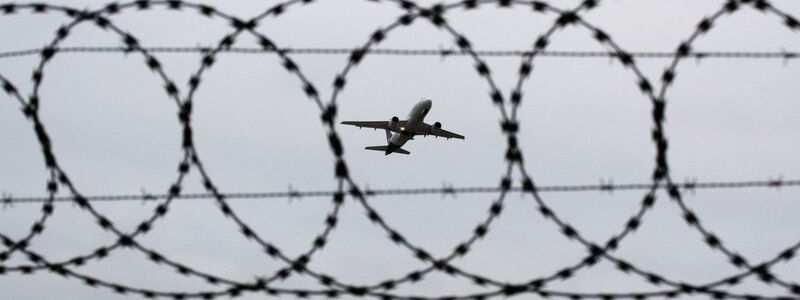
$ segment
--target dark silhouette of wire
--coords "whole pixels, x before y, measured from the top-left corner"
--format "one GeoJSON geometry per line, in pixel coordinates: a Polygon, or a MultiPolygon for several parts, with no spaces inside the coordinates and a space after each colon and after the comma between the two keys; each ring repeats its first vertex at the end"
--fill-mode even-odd
{"type": "Polygon", "coordinates": [[[107,289],[120,294],[134,294],[148,298],[163,297],[175,299],[233,297],[249,292],[296,296],[353,297],[368,296],[384,299],[479,299],[526,294],[573,299],[644,299],[656,297],[675,297],[697,293],[713,298],[750,299],[793,299],[800,294],[800,285],[776,276],[770,269],[778,263],[791,261],[800,247],[800,242],[790,245],[772,258],[759,263],[752,262],[725,244],[723,239],[710,231],[683,200],[683,194],[698,189],[726,189],[756,187],[775,188],[800,185],[798,180],[777,180],[735,182],[673,183],[667,157],[668,141],[663,125],[666,105],[665,94],[676,76],[678,63],[688,58],[780,58],[786,61],[797,57],[797,52],[699,52],[692,49],[693,42],[712,29],[717,20],[747,7],[771,15],[792,31],[800,29],[797,19],[763,0],[729,0],[717,11],[697,23],[695,31],[672,52],[627,52],[615,42],[610,35],[580,17],[599,5],[600,0],[585,0],[573,9],[560,9],[542,1],[512,0],[470,0],[422,7],[409,0],[383,0],[399,6],[403,14],[389,25],[375,30],[361,46],[353,49],[329,48],[309,48],[295,49],[281,47],[254,28],[267,17],[278,17],[288,9],[312,2],[308,0],[289,0],[274,5],[252,19],[241,19],[210,6],[175,0],[138,0],[124,3],[110,3],[98,10],[90,11],[43,3],[21,4],[0,4],[0,15],[57,12],[72,18],[72,22],[58,28],[53,39],[44,48],[1,53],[0,58],[37,54],[41,60],[30,76],[33,86],[29,97],[24,97],[12,82],[0,75],[3,90],[22,105],[21,111],[32,125],[50,177],[46,183],[48,197],[14,198],[5,194],[1,199],[3,204],[42,202],[42,214],[22,239],[14,239],[0,232],[0,240],[5,248],[0,253],[0,263],[6,262],[13,253],[22,253],[31,263],[13,266],[0,264],[0,275],[48,271],[93,287],[107,289]],[[348,74],[368,55],[461,55],[473,61],[477,73],[489,86],[489,100],[497,106],[502,120],[500,129],[507,137],[505,162],[507,167],[498,187],[455,187],[370,190],[359,186],[349,173],[335,125],[339,93],[346,87],[348,74]],[[163,90],[175,103],[182,130],[182,159],[178,162],[177,175],[166,193],[155,195],[133,195],[87,196],[81,194],[56,159],[48,133],[39,117],[39,88],[43,84],[47,67],[54,56],[71,52],[122,52],[140,55],[146,65],[163,83],[163,90]],[[194,92],[203,81],[203,73],[213,67],[216,56],[226,52],[241,53],[274,53],[282,62],[281,66],[298,80],[306,97],[317,105],[335,162],[333,172],[338,188],[332,191],[296,191],[265,193],[222,193],[204,167],[200,154],[194,145],[191,121],[194,92]],[[515,112],[523,100],[522,83],[531,76],[534,59],[542,56],[571,57],[606,57],[617,60],[633,73],[636,85],[652,105],[652,139],[656,150],[651,184],[538,186],[526,170],[517,135],[519,121],[515,112]],[[169,211],[173,199],[214,198],[221,213],[237,227],[242,236],[262,247],[266,255],[285,265],[271,275],[244,282],[208,273],[179,262],[139,243],[138,237],[148,233],[169,211]],[[488,234],[494,221],[503,215],[505,196],[510,192],[521,192],[532,196],[542,217],[557,227],[558,232],[588,250],[586,257],[555,272],[518,283],[508,283],[459,268],[451,263],[456,258],[468,255],[475,244],[488,234]],[[654,207],[656,190],[664,190],[678,205],[687,224],[698,232],[707,246],[725,256],[738,272],[708,283],[686,283],[644,269],[614,254],[624,239],[642,225],[646,213],[654,207]],[[363,286],[351,284],[307,266],[315,254],[326,246],[330,234],[338,224],[340,208],[347,194],[361,206],[370,222],[386,233],[388,239],[425,265],[406,274],[363,286]],[[454,195],[467,193],[496,193],[485,216],[468,236],[446,255],[437,257],[404,235],[391,224],[368,201],[372,196],[429,194],[454,195]],[[239,217],[226,201],[233,198],[298,198],[323,196],[332,198],[332,209],[322,222],[324,226],[306,251],[294,258],[283,252],[277,245],[261,236],[239,217]],[[474,10],[488,4],[507,7],[522,7],[536,14],[557,15],[552,27],[537,37],[529,51],[490,51],[473,49],[470,41],[447,22],[445,13],[455,9],[474,10]],[[206,17],[224,20],[233,30],[212,47],[143,47],[136,37],[116,26],[107,16],[157,8],[180,12],[194,12],[206,17]],[[624,190],[645,190],[638,210],[627,221],[621,230],[601,243],[589,239],[550,208],[542,196],[543,192],[610,192],[624,190]],[[124,248],[136,249],[154,263],[182,274],[224,286],[216,290],[188,292],[149,290],[83,274],[74,268],[106,257],[112,252],[124,248]],[[52,261],[27,246],[42,233],[56,201],[71,201],[93,218],[101,229],[117,237],[115,241],[64,261],[52,261]],[[600,260],[611,262],[624,274],[640,277],[665,289],[651,292],[587,293],[549,290],[547,286],[550,282],[572,278],[580,270],[593,267],[600,260]],[[423,20],[452,36],[457,50],[383,49],[375,48],[394,30],[423,20]],[[333,79],[334,92],[326,103],[289,54],[347,54],[347,64],[333,79]],[[449,296],[425,297],[396,294],[400,284],[415,284],[434,271],[468,279],[476,285],[492,287],[487,292],[449,296]],[[127,200],[158,201],[153,213],[131,231],[120,230],[110,218],[93,207],[94,201],[123,201],[127,200]],[[187,92],[183,93],[163,69],[153,52],[196,53],[201,56],[200,63],[188,82],[187,92]],[[607,51],[548,51],[549,39],[559,30],[570,26],[584,27],[607,51]],[[60,47],[73,28],[84,21],[121,38],[123,47],[60,47]],[[501,92],[484,57],[517,56],[522,58],[517,85],[508,95],[501,92]],[[725,288],[736,285],[751,276],[765,283],[779,285],[794,296],[774,297],[730,292],[725,288]],[[656,88],[637,66],[636,58],[669,58],[673,60],[661,77],[662,86],[656,88]],[[310,276],[324,287],[316,290],[275,288],[272,283],[296,275],[310,276]],[[183,179],[191,168],[199,172],[206,194],[182,194],[183,179]],[[236,38],[242,34],[249,34],[256,38],[259,48],[233,48],[236,38]],[[511,173],[515,168],[523,176],[519,186],[512,185],[511,173]],[[61,188],[72,196],[59,198],[54,196],[61,188]]]}
{"type": "MultiPolygon", "coordinates": [[[[735,51],[693,51],[687,54],[690,57],[700,59],[710,58],[721,59],[781,59],[788,60],[800,57],[800,52],[789,52],[785,51],[775,52],[735,51]]],[[[232,47],[219,50],[220,53],[241,54],[260,54],[281,52],[287,54],[316,55],[349,55],[356,49],[350,48],[294,48],[266,49],[255,47],[232,47]]],[[[470,54],[460,50],[446,49],[369,49],[367,54],[390,56],[466,56],[470,54]]],[[[537,54],[539,56],[569,58],[615,58],[619,54],[609,51],[544,51],[537,54]]],[[[68,46],[54,49],[54,51],[64,53],[107,53],[130,52],[129,48],[121,47],[84,46],[68,46]]],[[[214,49],[209,47],[182,47],[154,46],[152,47],[142,47],[149,53],[206,53],[214,49]]],[[[519,57],[531,55],[534,51],[514,50],[475,50],[476,55],[490,57],[519,57]]],[[[629,52],[631,56],[637,58],[667,59],[676,57],[676,52],[629,52]]],[[[0,59],[36,55],[41,54],[42,48],[0,52],[0,59]]]]}
{"type": "MultiPolygon", "coordinates": [[[[447,186],[439,188],[376,189],[368,189],[363,191],[366,196],[387,196],[410,195],[439,194],[443,196],[454,196],[462,194],[473,194],[496,193],[501,191],[502,187],[456,187],[447,186]]],[[[775,188],[800,186],[800,180],[779,180],[749,181],[701,182],[689,182],[673,185],[679,189],[689,191],[701,189],[775,188]]],[[[632,184],[604,184],[582,185],[554,185],[537,187],[537,192],[605,192],[641,190],[649,190],[653,185],[642,183],[634,183],[632,184]]],[[[228,193],[220,194],[227,199],[262,199],[279,198],[294,199],[328,197],[334,196],[338,191],[331,190],[305,191],[289,189],[289,191],[275,192],[250,192],[228,193]]],[[[126,195],[106,195],[84,196],[86,200],[97,202],[133,201],[151,201],[168,199],[171,195],[165,194],[130,194],[126,195]]],[[[40,203],[48,201],[50,197],[14,197],[9,195],[0,198],[0,203],[7,205],[26,203],[40,203]]],[[[212,194],[202,193],[186,193],[174,197],[174,199],[190,200],[215,198],[212,194]]],[[[72,202],[74,197],[53,197],[52,202],[72,202]]],[[[524,192],[523,187],[509,187],[508,192],[524,192]]],[[[659,184],[658,189],[664,189],[669,188],[666,184],[659,184]]]]}

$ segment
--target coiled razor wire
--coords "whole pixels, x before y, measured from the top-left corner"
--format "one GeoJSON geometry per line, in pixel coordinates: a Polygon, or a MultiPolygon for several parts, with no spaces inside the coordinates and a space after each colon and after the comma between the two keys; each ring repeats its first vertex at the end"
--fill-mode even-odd
{"type": "MultiPolygon", "coordinates": [[[[335,76],[333,94],[324,102],[314,85],[281,47],[255,29],[267,16],[278,17],[291,8],[314,1],[291,0],[273,6],[251,19],[241,19],[207,5],[174,0],[140,1],[108,4],[101,9],[91,11],[50,4],[0,4],[0,14],[59,12],[73,18],[72,22],[58,28],[52,41],[38,52],[41,60],[32,75],[33,87],[29,97],[23,97],[13,83],[0,74],[3,90],[19,103],[23,114],[32,124],[50,177],[46,181],[47,197],[26,201],[42,203],[42,213],[22,239],[14,239],[0,232],[4,248],[0,254],[0,263],[4,263],[14,253],[23,253],[31,262],[25,265],[0,265],[0,274],[49,272],[80,281],[91,287],[108,289],[119,294],[136,294],[147,298],[210,299],[252,292],[300,297],[367,296],[384,299],[483,299],[523,294],[574,299],[641,299],[699,294],[714,298],[751,299],[795,299],[800,297],[800,284],[771,273],[771,268],[780,262],[789,262],[800,247],[800,242],[791,245],[767,261],[752,262],[724,244],[724,240],[701,223],[700,219],[682,199],[682,192],[703,186],[696,183],[678,184],[671,179],[667,155],[667,138],[663,124],[667,90],[674,81],[680,61],[702,54],[692,50],[692,44],[711,29],[716,21],[741,9],[756,9],[776,18],[792,31],[800,29],[797,19],[764,0],[729,0],[717,11],[699,22],[695,30],[669,57],[674,58],[662,76],[660,89],[656,89],[637,66],[635,58],[644,56],[628,53],[607,34],[580,16],[600,5],[601,0],[586,0],[573,9],[560,9],[542,1],[504,0],[472,0],[423,7],[406,0],[371,1],[392,3],[400,6],[402,17],[373,32],[362,46],[351,50],[345,67],[335,76]],[[501,130],[507,137],[506,166],[497,187],[480,191],[497,193],[484,219],[479,221],[472,233],[455,246],[449,255],[435,257],[423,247],[407,238],[384,219],[367,199],[376,192],[359,186],[349,173],[335,125],[338,96],[346,85],[348,74],[370,54],[380,53],[375,48],[394,31],[419,20],[425,21],[453,36],[455,48],[451,53],[468,56],[473,61],[478,75],[486,80],[489,90],[488,98],[497,108],[502,119],[501,130]],[[635,84],[652,106],[652,137],[656,152],[651,182],[629,187],[645,191],[640,206],[616,234],[601,242],[589,240],[547,205],[541,193],[555,188],[538,186],[527,171],[519,144],[517,111],[523,99],[522,84],[532,76],[534,58],[547,54],[548,42],[556,32],[571,25],[582,28],[609,51],[605,55],[618,60],[632,72],[635,84]],[[232,50],[238,36],[244,32],[256,37],[261,51],[277,53],[285,70],[297,78],[305,95],[318,107],[333,156],[335,190],[320,195],[332,197],[332,208],[308,250],[296,256],[285,253],[275,244],[261,237],[245,223],[226,202],[233,194],[223,192],[206,171],[194,142],[191,121],[194,94],[201,85],[203,74],[213,66],[217,55],[232,50]],[[112,220],[92,207],[93,200],[79,192],[78,184],[58,162],[39,112],[41,102],[39,92],[48,63],[66,48],[59,45],[69,37],[72,29],[86,22],[121,37],[122,51],[140,54],[147,65],[163,82],[166,95],[175,102],[182,131],[182,157],[177,166],[177,175],[151,215],[130,232],[119,230],[112,220]],[[139,242],[137,238],[149,232],[169,211],[172,201],[180,197],[184,177],[193,167],[201,176],[207,197],[214,198],[222,214],[234,223],[245,238],[254,242],[269,256],[286,266],[247,283],[205,272],[199,267],[186,265],[139,242]],[[553,223],[565,237],[582,245],[587,250],[587,256],[555,272],[520,282],[510,283],[480,275],[453,265],[454,259],[468,255],[475,244],[488,234],[494,221],[501,216],[506,195],[513,190],[532,195],[542,216],[553,223]],[[723,254],[740,272],[706,283],[688,283],[641,268],[615,255],[623,240],[637,229],[657,200],[655,192],[664,188],[681,209],[684,219],[710,248],[723,254]],[[348,195],[359,203],[370,221],[385,232],[389,240],[408,251],[409,255],[424,263],[425,267],[366,285],[354,285],[308,267],[308,262],[327,245],[329,235],[336,227],[341,206],[348,195]],[[472,10],[489,4],[505,7],[527,7],[532,13],[557,15],[552,26],[533,41],[532,50],[514,54],[522,57],[517,84],[508,94],[503,94],[493,81],[490,68],[468,39],[448,23],[444,15],[457,8],[472,10]],[[203,48],[201,61],[183,93],[164,71],[158,59],[150,53],[159,50],[142,47],[134,36],[115,25],[109,17],[116,14],[150,10],[191,11],[229,23],[234,31],[223,36],[214,47],[203,48]],[[67,189],[70,200],[92,215],[100,228],[118,237],[115,242],[66,260],[53,261],[28,248],[29,244],[44,231],[47,220],[53,213],[58,189],[67,189]],[[83,274],[72,268],[101,260],[120,248],[131,248],[143,253],[153,262],[182,274],[219,285],[220,289],[194,292],[160,291],[136,287],[83,274]],[[556,280],[569,279],[582,270],[592,267],[602,259],[611,262],[623,273],[642,278],[657,286],[664,286],[663,290],[635,293],[581,293],[548,289],[547,285],[556,280]],[[468,279],[477,285],[492,287],[488,292],[433,297],[401,294],[394,292],[399,286],[419,282],[434,271],[468,279]],[[786,289],[786,296],[776,297],[728,292],[725,288],[736,285],[751,276],[786,289]],[[325,287],[316,290],[275,288],[272,283],[297,274],[308,275],[325,287]],[[518,186],[513,185],[511,172],[516,169],[522,176],[518,186]]],[[[753,183],[709,183],[707,187],[779,186],[796,182],[779,180],[753,183]]],[[[599,185],[597,190],[614,190],[614,185],[599,185]]],[[[793,53],[782,52],[780,58],[795,58],[793,53]]],[[[442,188],[441,192],[456,192],[456,188],[442,188]]],[[[13,204],[14,199],[7,197],[3,200],[13,204]]],[[[19,51],[5,56],[26,54],[19,51]]],[[[416,190],[398,193],[414,194],[416,190]]]]}

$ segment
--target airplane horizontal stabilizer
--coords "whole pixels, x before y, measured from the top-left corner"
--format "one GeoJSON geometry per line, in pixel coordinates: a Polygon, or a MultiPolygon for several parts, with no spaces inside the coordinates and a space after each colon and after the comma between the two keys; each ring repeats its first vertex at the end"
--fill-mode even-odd
{"type": "MultiPolygon", "coordinates": [[[[384,153],[387,149],[389,147],[385,145],[383,146],[371,146],[365,147],[365,149],[370,150],[380,151],[384,151],[384,153]]],[[[398,149],[394,149],[391,153],[396,153],[405,154],[407,155],[411,153],[401,148],[396,148],[398,149]]]]}

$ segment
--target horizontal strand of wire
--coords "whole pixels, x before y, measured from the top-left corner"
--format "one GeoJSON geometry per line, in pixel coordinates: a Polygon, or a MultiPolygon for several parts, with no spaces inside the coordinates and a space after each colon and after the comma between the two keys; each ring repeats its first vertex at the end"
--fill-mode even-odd
{"type": "MultiPolygon", "coordinates": [[[[699,58],[760,59],[791,59],[800,58],[800,52],[789,52],[785,51],[775,52],[731,51],[695,51],[688,54],[690,57],[699,58]]],[[[231,47],[220,51],[224,53],[245,54],[257,54],[281,52],[288,54],[334,55],[350,55],[355,49],[348,48],[287,48],[268,50],[261,48],[231,47]]],[[[460,50],[438,49],[371,49],[366,52],[370,54],[397,56],[465,56],[470,54],[460,50]]],[[[597,51],[544,51],[536,54],[536,56],[578,58],[596,58],[600,57],[613,58],[618,56],[617,52],[597,51]]],[[[54,50],[65,53],[97,53],[130,52],[129,48],[121,47],[81,46],[63,47],[54,50]]],[[[207,47],[143,47],[146,51],[156,53],[206,53],[212,49],[207,47]]],[[[474,52],[481,56],[504,57],[513,57],[531,55],[533,51],[513,50],[477,50],[474,52]]],[[[42,48],[0,52],[0,59],[36,55],[41,54],[42,48]]],[[[631,56],[641,58],[674,58],[677,53],[664,51],[663,52],[630,52],[631,56]]]]}
{"type": "MultiPolygon", "coordinates": [[[[496,193],[501,191],[501,187],[443,187],[439,188],[378,189],[364,191],[367,196],[408,195],[431,194],[451,195],[464,194],[496,193]]],[[[702,182],[689,182],[674,185],[682,190],[713,189],[755,188],[761,187],[774,188],[800,186],[800,180],[768,180],[764,181],[702,182]]],[[[606,192],[640,190],[648,190],[653,185],[644,183],[628,184],[560,185],[542,186],[536,187],[536,192],[586,192],[595,191],[606,192]]],[[[334,195],[337,191],[295,191],[291,190],[284,192],[229,193],[222,195],[227,199],[247,199],[286,198],[294,199],[310,197],[329,197],[334,195]]],[[[165,199],[169,196],[165,194],[154,195],[143,194],[139,195],[109,195],[87,196],[86,199],[90,201],[128,201],[139,200],[144,201],[165,199]]],[[[17,197],[5,196],[0,200],[0,204],[31,203],[39,203],[49,200],[45,197],[17,197]]],[[[211,194],[201,193],[179,195],[176,199],[206,199],[213,198],[211,194]]],[[[55,197],[53,201],[60,202],[71,201],[73,197],[55,197]]],[[[522,187],[510,187],[511,192],[522,192],[522,187]]],[[[663,183],[657,187],[661,189],[668,188],[663,183]]]]}

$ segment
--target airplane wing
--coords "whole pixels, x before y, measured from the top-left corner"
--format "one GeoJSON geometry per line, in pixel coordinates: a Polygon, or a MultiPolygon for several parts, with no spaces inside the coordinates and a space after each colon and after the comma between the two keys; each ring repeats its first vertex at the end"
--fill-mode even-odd
{"type": "Polygon", "coordinates": [[[387,121],[344,121],[340,123],[346,125],[352,125],[361,128],[367,127],[365,128],[382,129],[390,129],[388,128],[389,122],[387,121]]]}
{"type": "MultiPolygon", "coordinates": [[[[386,129],[393,131],[396,131],[389,128],[389,121],[344,121],[340,124],[346,125],[350,125],[355,126],[361,128],[386,129]]],[[[407,120],[402,120],[397,123],[399,127],[405,127],[407,120]]]]}
{"type": "Polygon", "coordinates": [[[449,138],[464,139],[465,137],[461,135],[436,127],[426,123],[421,123],[414,133],[418,135],[432,135],[449,139],[449,138]]]}

